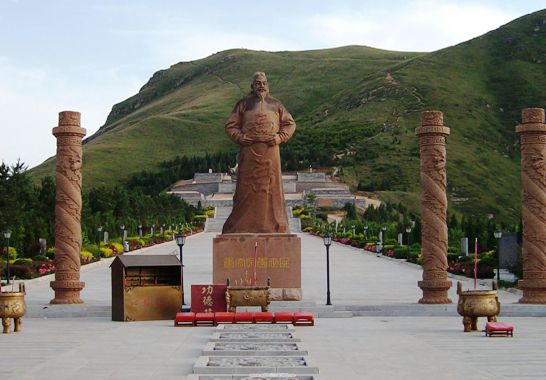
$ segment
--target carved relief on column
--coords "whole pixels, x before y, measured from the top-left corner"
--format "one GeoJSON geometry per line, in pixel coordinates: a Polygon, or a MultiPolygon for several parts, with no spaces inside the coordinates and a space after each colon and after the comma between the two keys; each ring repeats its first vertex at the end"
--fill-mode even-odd
{"type": "Polygon", "coordinates": [[[423,296],[418,303],[433,304],[440,304],[451,303],[447,293],[452,284],[447,278],[447,257],[448,235],[447,223],[446,168],[446,138],[450,133],[449,128],[443,126],[443,113],[438,111],[426,111],[421,114],[421,126],[415,130],[419,139],[420,149],[421,209],[423,269],[423,280],[418,282],[418,286],[423,290],[423,296]]]}
{"type": "Polygon", "coordinates": [[[63,111],[59,113],[59,126],[53,129],[53,134],[57,139],[56,170],[56,197],[55,214],[56,218],[55,231],[55,281],[51,281],[50,286],[55,290],[55,298],[49,302],[55,304],[62,304],[83,303],[80,297],[80,292],[86,284],[80,281],[81,220],[82,198],[81,194],[82,138],[86,135],[86,130],[80,127],[80,112],[63,111]]]}
{"type": "Polygon", "coordinates": [[[518,284],[523,293],[520,303],[529,303],[542,304],[546,303],[546,129],[544,108],[530,108],[522,110],[522,123],[515,128],[521,140],[521,162],[522,196],[523,244],[522,246],[523,278],[518,284]]]}

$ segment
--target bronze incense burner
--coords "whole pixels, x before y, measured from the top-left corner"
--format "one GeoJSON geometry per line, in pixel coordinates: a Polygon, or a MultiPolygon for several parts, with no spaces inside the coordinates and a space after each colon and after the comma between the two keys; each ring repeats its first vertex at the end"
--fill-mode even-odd
{"type": "Polygon", "coordinates": [[[457,312],[463,317],[464,332],[477,331],[477,317],[487,317],[488,322],[496,322],[498,314],[500,313],[500,304],[497,295],[497,285],[495,281],[492,281],[492,290],[472,290],[462,291],[462,284],[459,280],[457,283],[457,293],[459,297],[457,308],[457,312]]]}
{"type": "Polygon", "coordinates": [[[0,291],[0,316],[2,320],[3,329],[3,333],[6,334],[10,332],[10,327],[11,323],[10,318],[14,319],[14,332],[19,332],[21,329],[21,318],[26,314],[26,305],[24,300],[25,292],[25,288],[24,283],[19,283],[19,291],[4,292],[0,291]]]}

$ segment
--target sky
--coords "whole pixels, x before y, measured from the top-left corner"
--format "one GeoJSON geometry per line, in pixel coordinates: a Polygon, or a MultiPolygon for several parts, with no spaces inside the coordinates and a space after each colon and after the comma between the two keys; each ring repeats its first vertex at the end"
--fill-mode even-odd
{"type": "Polygon", "coordinates": [[[321,49],[350,45],[362,45],[391,50],[429,52],[457,44],[481,35],[521,16],[545,8],[545,1],[479,0],[421,0],[411,1],[324,0],[226,1],[144,0],[0,0],[0,161],[12,166],[19,159],[31,169],[56,153],[56,141],[51,132],[58,122],[58,112],[68,110],[82,112],[82,125],[89,137],[102,126],[113,105],[137,93],[154,73],[180,62],[203,58],[219,51],[236,48],[272,51],[321,49]]]}

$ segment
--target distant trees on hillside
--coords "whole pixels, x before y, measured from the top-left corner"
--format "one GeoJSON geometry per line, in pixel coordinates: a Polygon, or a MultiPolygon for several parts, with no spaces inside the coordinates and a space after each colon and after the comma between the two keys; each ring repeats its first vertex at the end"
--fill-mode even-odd
{"type": "MultiPolygon", "coordinates": [[[[164,194],[146,194],[139,189],[118,186],[113,188],[101,187],[92,189],[82,195],[83,206],[82,213],[82,231],[83,239],[95,242],[97,238],[97,229],[100,225],[112,237],[121,235],[120,226],[123,225],[131,233],[136,234],[139,224],[148,227],[154,224],[158,227],[164,224],[169,225],[191,222],[196,209],[177,197],[164,194]]],[[[18,161],[15,165],[9,166],[4,163],[0,164],[0,232],[6,229],[11,229],[10,246],[15,247],[20,256],[34,256],[39,252],[38,238],[45,238],[49,247],[54,244],[55,222],[55,199],[56,187],[53,177],[45,177],[39,185],[33,185],[26,171],[26,166],[18,161]]]]}
{"type": "Polygon", "coordinates": [[[208,172],[209,168],[214,172],[227,172],[230,167],[234,167],[236,163],[236,152],[228,151],[200,156],[178,156],[172,160],[161,162],[159,170],[153,171],[143,171],[130,177],[126,187],[133,190],[140,190],[142,193],[150,195],[157,194],[165,190],[174,183],[179,180],[193,178],[195,172],[208,172]]]}

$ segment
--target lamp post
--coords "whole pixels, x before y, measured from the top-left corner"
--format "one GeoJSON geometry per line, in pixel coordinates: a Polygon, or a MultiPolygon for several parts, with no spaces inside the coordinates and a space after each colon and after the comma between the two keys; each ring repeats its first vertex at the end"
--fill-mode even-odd
{"type": "Polygon", "coordinates": [[[139,224],[138,226],[138,230],[139,238],[142,238],[142,224],[139,224]]]}
{"type": "Polygon", "coordinates": [[[356,229],[355,225],[352,225],[352,234],[353,238],[354,238],[356,230],[356,229]]]}
{"type": "Polygon", "coordinates": [[[180,233],[175,235],[176,244],[179,246],[180,253],[181,273],[181,285],[182,301],[182,305],[185,305],[184,299],[184,295],[183,274],[183,266],[184,268],[183,261],[183,247],[185,243],[186,238],[187,237],[183,234],[180,233]]]}
{"type": "Polygon", "coordinates": [[[364,226],[365,239],[367,242],[368,238],[367,234],[369,226],[367,225],[364,226]]]}
{"type": "Polygon", "coordinates": [[[410,245],[410,235],[412,228],[408,226],[405,230],[406,230],[407,234],[407,243],[409,247],[410,245]]]}
{"type": "Polygon", "coordinates": [[[6,261],[7,275],[7,285],[11,284],[10,283],[10,270],[9,251],[9,240],[11,236],[11,232],[9,229],[5,229],[3,233],[4,238],[6,242],[5,245],[7,263],[6,261]]]}
{"type": "Polygon", "coordinates": [[[100,251],[101,232],[103,231],[103,226],[99,226],[97,229],[97,234],[98,232],[97,236],[98,238],[97,242],[97,245],[100,251]]]}
{"type": "Polygon", "coordinates": [[[324,236],[324,244],[326,248],[326,253],[327,273],[327,300],[326,305],[331,305],[330,294],[330,279],[329,258],[329,248],[332,242],[332,235],[328,231],[324,236]]]}
{"type": "Polygon", "coordinates": [[[123,223],[120,227],[121,233],[120,238],[121,236],[121,243],[123,246],[124,240],[124,236],[125,226],[123,223]]]}
{"type": "Polygon", "coordinates": [[[494,237],[496,238],[497,242],[497,284],[500,280],[500,254],[499,243],[502,236],[502,231],[499,229],[494,232],[494,237]]]}

